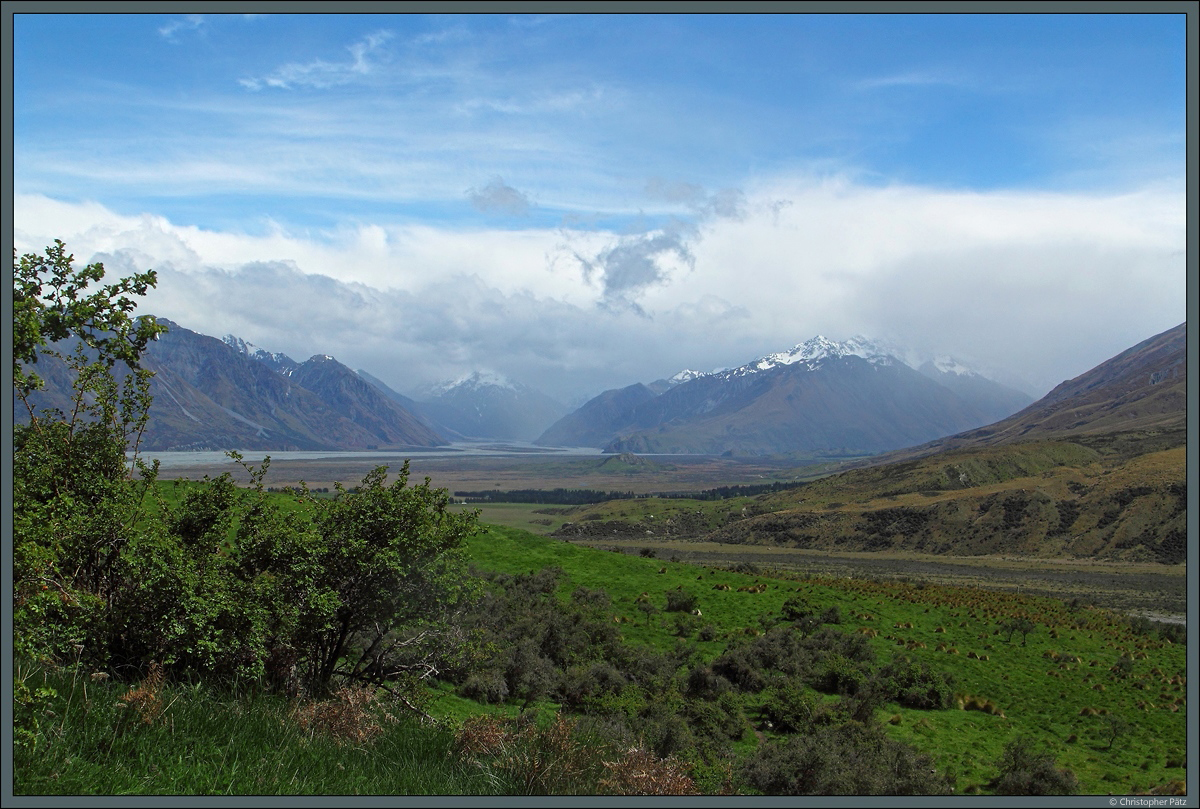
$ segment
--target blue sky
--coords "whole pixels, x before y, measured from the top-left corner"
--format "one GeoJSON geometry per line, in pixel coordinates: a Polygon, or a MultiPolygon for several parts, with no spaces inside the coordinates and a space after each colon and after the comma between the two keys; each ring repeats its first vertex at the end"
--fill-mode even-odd
{"type": "Polygon", "coordinates": [[[504,373],[568,399],[693,367],[732,366],[823,332],[837,339],[859,333],[893,339],[921,355],[952,354],[1040,392],[1184,318],[1185,42],[1183,15],[20,15],[14,19],[14,150],[17,248],[32,251],[59,237],[83,260],[100,259],[116,271],[154,266],[163,278],[148,306],[204,334],[233,332],[273,351],[332,354],[403,389],[476,370],[504,373]]]}

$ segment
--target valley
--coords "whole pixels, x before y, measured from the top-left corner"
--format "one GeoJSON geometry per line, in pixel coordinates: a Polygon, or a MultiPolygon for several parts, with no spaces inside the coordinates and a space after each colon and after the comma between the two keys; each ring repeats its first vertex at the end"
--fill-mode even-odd
{"type": "MultiPolygon", "coordinates": [[[[1088,478],[1073,464],[1094,465],[1087,486],[1112,485],[1116,492],[1157,479],[1182,485],[1182,450],[1142,460],[1130,469],[1119,463],[1103,469],[1097,453],[1077,444],[1052,443],[1007,451],[990,449],[957,459],[957,475],[969,472],[989,484],[981,497],[973,490],[933,490],[929,480],[948,460],[914,462],[903,475],[886,468],[846,469],[860,460],[806,460],[782,457],[732,459],[716,456],[575,455],[547,450],[488,456],[483,451],[385,456],[376,453],[319,459],[292,459],[289,453],[273,453],[266,484],[277,489],[305,482],[313,490],[360,479],[374,466],[388,462],[394,471],[408,457],[413,482],[429,477],[433,486],[453,492],[578,489],[633,493],[639,499],[567,507],[530,503],[473,503],[462,508],[480,510],[482,522],[563,538],[576,544],[634,554],[650,549],[659,558],[710,567],[750,566],[767,571],[919,582],[1032,594],[1088,604],[1165,621],[1183,622],[1187,609],[1185,565],[1061,554],[1061,547],[974,553],[933,553],[901,543],[875,551],[847,548],[845,537],[865,513],[919,505],[924,509],[960,496],[980,500],[1033,486],[1063,492],[1073,501],[1067,484],[1088,478]],[[751,514],[762,514],[760,522],[809,512],[832,522],[829,530],[835,532],[821,547],[797,547],[793,538],[745,540],[751,514]],[[788,492],[708,501],[647,497],[652,493],[693,493],[725,486],[750,486],[780,481],[813,484],[788,492]],[[660,528],[671,516],[691,512],[705,515],[688,530],[667,535],[660,528]],[[563,532],[564,525],[575,525],[578,533],[563,532]],[[804,512],[791,508],[807,500],[804,512]],[[1034,472],[1033,481],[1016,473],[1034,472]]],[[[169,464],[169,476],[194,480],[229,472],[241,483],[249,481],[244,469],[228,461],[190,465],[169,464]]]]}

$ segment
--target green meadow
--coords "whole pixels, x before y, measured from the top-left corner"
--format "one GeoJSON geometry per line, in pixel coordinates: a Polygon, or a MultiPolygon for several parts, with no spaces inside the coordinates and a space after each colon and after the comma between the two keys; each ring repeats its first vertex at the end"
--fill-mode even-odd
{"type": "MultiPolygon", "coordinates": [[[[603,615],[627,646],[645,648],[686,661],[680,670],[714,663],[733,644],[750,642],[789,624],[784,615],[799,605],[821,613],[836,607],[837,631],[865,639],[880,665],[901,657],[952,679],[954,695],[948,708],[928,710],[887,702],[874,709],[872,718],[890,738],[928,756],[958,794],[991,793],[1006,744],[1026,738],[1078,779],[1078,793],[1177,793],[1186,777],[1186,647],[1169,627],[1051,599],[911,582],[814,576],[791,571],[703,568],[666,560],[589,548],[498,524],[469,540],[468,556],[475,571],[519,575],[561,568],[555,596],[564,605],[579,588],[607,593],[603,615]],[[669,593],[688,595],[694,610],[669,612],[669,593]]],[[[449,680],[429,683],[426,710],[435,721],[422,723],[362,696],[333,707],[250,692],[229,693],[180,682],[121,683],[77,670],[17,661],[17,720],[29,743],[16,747],[16,794],[498,794],[614,791],[613,782],[579,764],[567,780],[551,782],[533,748],[566,761],[587,759],[587,744],[612,745],[579,729],[570,744],[553,747],[553,719],[563,707],[544,693],[525,706],[516,698],[486,704],[467,698],[449,680]],[[471,753],[463,735],[524,714],[540,729],[505,737],[514,751],[523,738],[526,770],[471,753]]],[[[728,749],[726,771],[684,751],[672,757],[703,792],[755,791],[729,774],[755,748],[784,737],[768,724],[770,691],[734,691],[747,726],[728,749]]],[[[833,704],[832,695],[810,691],[812,702],[833,704]]],[[[177,498],[181,487],[164,484],[165,500],[177,498]]]]}

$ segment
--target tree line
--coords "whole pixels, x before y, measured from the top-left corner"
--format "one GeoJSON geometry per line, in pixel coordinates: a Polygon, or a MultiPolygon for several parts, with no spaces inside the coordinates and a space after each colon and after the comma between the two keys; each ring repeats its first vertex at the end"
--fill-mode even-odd
{"type": "Polygon", "coordinates": [[[664,499],[688,499],[708,501],[754,496],[785,490],[802,484],[783,482],[764,484],[736,485],[718,487],[692,492],[659,492],[641,493],[584,489],[555,488],[551,490],[537,489],[454,491],[454,496],[466,503],[522,503],[568,505],[588,505],[614,500],[655,498],[664,499]]]}

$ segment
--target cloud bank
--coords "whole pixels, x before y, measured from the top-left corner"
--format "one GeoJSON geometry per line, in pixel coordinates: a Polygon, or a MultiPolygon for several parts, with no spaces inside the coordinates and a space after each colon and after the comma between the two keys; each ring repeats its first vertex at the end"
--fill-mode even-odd
{"type": "MultiPolygon", "coordinates": [[[[290,232],[281,227],[256,235],[175,225],[161,216],[123,216],[95,203],[72,203],[19,194],[15,208],[16,247],[37,252],[57,237],[82,261],[101,260],[115,273],[156,268],[161,281],[142,308],[209,335],[236,334],[262,347],[303,359],[320,352],[369,371],[402,392],[478,370],[498,371],[572,403],[603,389],[666,377],[685,367],[705,369],[735,365],[822,333],[837,339],[859,333],[894,341],[920,356],[953,355],[1022,385],[1037,396],[1133,344],[1185,320],[1185,227],[1181,192],[1167,188],[1112,195],[1029,192],[955,192],[911,186],[870,186],[842,177],[789,177],[738,190],[710,191],[685,183],[650,182],[646,196],[683,205],[695,215],[628,232],[567,227],[483,228],[364,224],[317,232],[290,232]]],[[[525,196],[498,178],[468,194],[476,208],[512,217],[529,208],[525,196]]]]}

